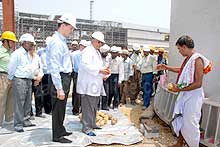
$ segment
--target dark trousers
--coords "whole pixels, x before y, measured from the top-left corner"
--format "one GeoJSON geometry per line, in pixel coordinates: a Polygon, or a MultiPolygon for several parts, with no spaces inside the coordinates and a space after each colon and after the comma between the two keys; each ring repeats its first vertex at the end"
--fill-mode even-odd
{"type": "MultiPolygon", "coordinates": [[[[34,86],[34,80],[32,80],[32,91],[34,94],[35,107],[36,111],[36,116],[38,116],[42,114],[43,102],[42,90],[42,86],[41,83],[42,85],[41,81],[39,84],[40,85],[34,86]]],[[[33,112],[31,108],[31,115],[33,115],[33,112]]]]}
{"type": "Polygon", "coordinates": [[[108,101],[109,97],[110,83],[109,78],[105,81],[103,81],[104,88],[106,93],[106,96],[102,96],[101,109],[105,109],[103,110],[108,109],[108,101]]]}
{"type": "Polygon", "coordinates": [[[109,82],[110,87],[109,96],[108,102],[108,106],[112,105],[111,104],[112,98],[114,96],[113,104],[113,108],[117,108],[119,103],[119,89],[118,84],[119,74],[111,74],[111,76],[109,78],[110,84],[109,82]]]}
{"type": "Polygon", "coordinates": [[[52,135],[53,139],[57,139],[64,135],[66,132],[66,130],[63,124],[65,117],[66,105],[69,91],[70,87],[71,79],[71,75],[69,74],[64,73],[60,73],[61,76],[61,80],[63,88],[65,95],[65,99],[63,100],[59,100],[57,97],[57,93],[56,89],[52,83],[51,87],[52,107],[52,135]]]}
{"type": "Polygon", "coordinates": [[[143,89],[144,105],[144,106],[148,107],[150,104],[150,99],[152,92],[153,77],[153,73],[151,72],[152,73],[148,73],[142,74],[142,84],[141,82],[143,89]]]}
{"type": "Polygon", "coordinates": [[[43,103],[44,109],[46,114],[50,114],[51,112],[52,106],[51,101],[51,97],[50,92],[51,94],[50,90],[51,90],[50,86],[51,87],[50,85],[52,85],[51,76],[48,74],[44,74],[44,75],[41,82],[42,84],[42,89],[41,87],[42,91],[43,99],[43,103]]]}
{"type": "Polygon", "coordinates": [[[76,94],[76,89],[77,81],[78,73],[74,72],[72,74],[73,83],[72,98],[72,108],[73,106],[72,112],[73,114],[80,113],[80,109],[81,103],[80,96],[77,92],[76,94]]]}

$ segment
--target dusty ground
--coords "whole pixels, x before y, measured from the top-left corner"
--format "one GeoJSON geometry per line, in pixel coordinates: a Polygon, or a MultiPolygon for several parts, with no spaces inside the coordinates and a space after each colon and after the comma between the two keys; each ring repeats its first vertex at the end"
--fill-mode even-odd
{"type": "MultiPolygon", "coordinates": [[[[149,119],[145,119],[144,122],[150,126],[152,126],[159,127],[160,133],[159,138],[154,138],[150,139],[144,138],[145,139],[141,142],[133,145],[130,145],[130,147],[161,147],[170,145],[174,143],[175,143],[176,139],[173,136],[169,127],[162,121],[156,116],[153,116],[155,117],[151,120],[149,119]]],[[[137,106],[128,105],[127,106],[123,106],[119,108],[120,111],[125,114],[132,123],[139,129],[140,123],[139,119],[141,114],[143,111],[141,107],[142,106],[136,105],[137,106]]],[[[95,147],[93,146],[102,147],[123,147],[124,145],[115,144],[109,145],[101,145],[94,144],[89,146],[90,147],[95,147]]]]}

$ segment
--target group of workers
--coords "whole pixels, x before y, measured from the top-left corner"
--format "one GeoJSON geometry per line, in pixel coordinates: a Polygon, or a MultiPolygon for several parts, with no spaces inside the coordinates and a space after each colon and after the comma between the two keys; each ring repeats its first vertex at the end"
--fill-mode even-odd
{"type": "Polygon", "coordinates": [[[64,137],[71,135],[71,132],[67,132],[64,126],[65,113],[67,100],[70,89],[71,79],[73,82],[72,104],[73,108],[72,111],[73,115],[77,115],[82,112],[82,121],[83,126],[82,131],[89,136],[96,136],[93,129],[102,129],[96,123],[96,113],[98,109],[107,110],[112,109],[117,111],[119,104],[126,104],[129,96],[132,105],[140,90],[143,90],[144,109],[148,108],[150,104],[150,100],[157,86],[158,79],[168,70],[178,73],[177,81],[169,91],[179,92],[174,111],[174,118],[172,122],[175,132],[180,138],[175,146],[182,146],[184,138],[188,146],[198,146],[199,140],[199,121],[201,113],[202,100],[204,96],[202,88],[202,81],[204,72],[207,73],[211,70],[211,65],[208,59],[194,51],[194,41],[188,36],[182,36],[177,40],[176,45],[181,55],[186,57],[181,67],[171,67],[167,65],[167,61],[162,54],[166,51],[160,47],[156,53],[154,46],[141,46],[137,44],[133,44],[132,49],[122,48],[118,46],[108,46],[105,42],[104,34],[98,30],[91,35],[91,41],[81,40],[80,42],[72,41],[70,50],[67,44],[67,37],[69,37],[76,27],[76,20],[74,16],[66,14],[61,16],[57,21],[58,27],[54,34],[46,39],[46,47],[36,51],[36,43],[33,36],[28,33],[23,34],[19,40],[21,48],[15,49],[17,40],[15,34],[9,31],[3,32],[1,36],[2,45],[0,47],[0,123],[1,127],[4,119],[5,123],[13,120],[15,131],[20,132],[24,132],[23,127],[27,127],[36,126],[31,121],[32,107],[31,103],[32,99],[32,93],[34,93],[36,112],[36,117],[45,117],[42,113],[42,107],[46,114],[52,114],[52,140],[56,142],[65,143],[71,143],[72,141],[64,137]],[[185,87],[179,87],[179,85],[184,83],[185,87]],[[192,103],[196,107],[191,107],[192,103]]]}

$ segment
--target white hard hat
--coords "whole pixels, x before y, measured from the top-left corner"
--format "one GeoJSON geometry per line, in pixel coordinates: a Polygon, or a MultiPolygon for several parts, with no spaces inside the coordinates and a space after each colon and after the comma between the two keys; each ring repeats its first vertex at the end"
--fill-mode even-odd
{"type": "Polygon", "coordinates": [[[116,46],[112,46],[110,50],[110,52],[115,53],[119,52],[118,51],[117,47],[116,46]]]}
{"type": "Polygon", "coordinates": [[[87,46],[90,46],[91,45],[91,41],[87,41],[87,46]]]}
{"type": "Polygon", "coordinates": [[[81,40],[79,44],[80,45],[82,45],[86,47],[87,45],[88,47],[88,42],[85,40],[81,40]]]}
{"type": "Polygon", "coordinates": [[[122,54],[129,55],[129,51],[127,49],[123,49],[122,52],[122,54]]]}
{"type": "Polygon", "coordinates": [[[76,29],[77,29],[76,26],[76,17],[72,16],[74,15],[69,14],[65,14],[63,15],[59,18],[57,22],[59,23],[63,23],[63,22],[67,23],[71,25],[76,29]]]}
{"type": "Polygon", "coordinates": [[[143,49],[143,51],[148,52],[150,51],[150,46],[144,46],[143,49]]]}
{"type": "Polygon", "coordinates": [[[52,38],[51,36],[48,36],[45,41],[46,45],[47,43],[47,46],[52,38]]]}
{"type": "Polygon", "coordinates": [[[21,36],[19,40],[19,42],[23,42],[26,41],[30,42],[35,43],[34,37],[30,34],[28,33],[26,33],[22,35],[21,36]]]}
{"type": "Polygon", "coordinates": [[[133,52],[133,49],[132,48],[128,48],[129,53],[130,52],[133,52]]]}
{"type": "Polygon", "coordinates": [[[107,44],[105,44],[101,47],[100,48],[100,52],[102,53],[109,52],[110,48],[107,44]]]}
{"type": "Polygon", "coordinates": [[[77,45],[78,45],[78,43],[75,39],[74,41],[72,41],[71,45],[74,45],[72,44],[77,45]]]}
{"type": "Polygon", "coordinates": [[[120,47],[116,47],[116,48],[119,54],[120,53],[121,55],[122,51],[122,48],[120,47]]]}
{"type": "Polygon", "coordinates": [[[134,43],[132,47],[134,49],[132,50],[139,51],[140,47],[140,45],[136,43],[134,43]]]}
{"type": "Polygon", "coordinates": [[[102,32],[98,31],[96,33],[95,31],[92,35],[92,37],[102,42],[103,43],[105,43],[104,38],[104,34],[102,32]]]}

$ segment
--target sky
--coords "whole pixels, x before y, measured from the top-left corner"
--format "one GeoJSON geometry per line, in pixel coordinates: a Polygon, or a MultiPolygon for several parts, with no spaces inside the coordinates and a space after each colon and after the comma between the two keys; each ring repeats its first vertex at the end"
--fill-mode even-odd
{"type": "MultiPolygon", "coordinates": [[[[170,18],[171,4],[171,0],[94,0],[94,9],[93,20],[103,20],[121,22],[138,24],[142,25],[159,27],[166,28],[170,29],[170,18]]],[[[77,17],[83,19],[90,19],[90,0],[15,0],[16,9],[19,11],[24,12],[40,14],[59,15],[66,13],[71,13],[77,17]]]]}

